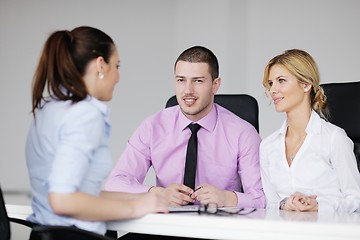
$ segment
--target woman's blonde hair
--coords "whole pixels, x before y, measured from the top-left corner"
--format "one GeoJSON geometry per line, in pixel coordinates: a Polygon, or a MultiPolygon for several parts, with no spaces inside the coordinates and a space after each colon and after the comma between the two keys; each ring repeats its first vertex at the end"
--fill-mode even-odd
{"type": "Polygon", "coordinates": [[[270,90],[269,79],[269,73],[272,66],[278,64],[284,67],[293,75],[297,78],[300,83],[311,85],[311,92],[310,94],[311,106],[322,118],[327,119],[328,115],[328,111],[326,101],[326,97],[323,89],[320,85],[320,77],[317,65],[312,56],[305,51],[297,49],[290,49],[292,50],[287,50],[282,54],[278,55],[271,59],[265,68],[264,72],[263,85],[268,92],[270,90]]]}

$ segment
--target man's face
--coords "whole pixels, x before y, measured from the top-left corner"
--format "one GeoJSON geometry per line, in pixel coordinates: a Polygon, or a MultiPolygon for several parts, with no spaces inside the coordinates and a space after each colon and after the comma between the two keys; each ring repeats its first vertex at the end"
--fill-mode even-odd
{"type": "Polygon", "coordinates": [[[178,61],[175,67],[175,81],[176,97],[182,112],[184,113],[186,117],[195,122],[207,115],[211,111],[213,104],[214,99],[214,95],[219,88],[221,81],[220,77],[213,80],[209,71],[209,67],[207,63],[194,63],[182,61],[178,61]]]}

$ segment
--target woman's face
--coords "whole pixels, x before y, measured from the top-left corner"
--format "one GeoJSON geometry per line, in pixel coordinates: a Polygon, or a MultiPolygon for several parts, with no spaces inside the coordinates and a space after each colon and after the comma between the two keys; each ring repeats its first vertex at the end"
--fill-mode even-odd
{"type": "Polygon", "coordinates": [[[269,73],[269,83],[270,87],[269,92],[271,96],[277,112],[284,112],[288,113],[295,109],[299,108],[301,106],[309,106],[309,94],[307,94],[311,86],[306,84],[300,83],[297,78],[293,75],[283,66],[279,64],[275,64],[270,68],[269,73]]]}

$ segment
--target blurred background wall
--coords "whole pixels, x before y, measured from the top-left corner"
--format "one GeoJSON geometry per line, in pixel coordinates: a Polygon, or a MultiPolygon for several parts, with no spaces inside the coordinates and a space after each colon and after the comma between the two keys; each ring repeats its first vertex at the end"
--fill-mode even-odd
{"type": "MultiPolygon", "coordinates": [[[[245,93],[254,96],[258,101],[260,109],[260,135],[265,137],[280,127],[285,115],[276,112],[265,95],[262,83],[263,70],[268,61],[274,56],[289,48],[300,48],[309,52],[316,60],[320,70],[322,83],[329,82],[342,82],[360,80],[360,1],[354,0],[270,0],[109,0],[105,1],[85,0],[22,0],[0,0],[0,106],[1,112],[0,123],[0,182],[3,189],[9,191],[29,191],[29,184],[24,155],[24,149],[27,131],[32,118],[31,113],[31,83],[35,68],[44,42],[51,32],[61,29],[71,29],[80,25],[88,25],[99,28],[109,34],[116,42],[121,61],[120,74],[120,81],[116,88],[113,100],[107,104],[113,109],[111,114],[112,130],[110,147],[115,163],[123,150],[129,137],[145,117],[163,108],[167,99],[174,94],[173,64],[176,58],[183,50],[194,45],[202,45],[212,49],[219,59],[222,84],[219,93],[245,93]]],[[[155,181],[151,171],[146,180],[150,184],[155,181]]]]}

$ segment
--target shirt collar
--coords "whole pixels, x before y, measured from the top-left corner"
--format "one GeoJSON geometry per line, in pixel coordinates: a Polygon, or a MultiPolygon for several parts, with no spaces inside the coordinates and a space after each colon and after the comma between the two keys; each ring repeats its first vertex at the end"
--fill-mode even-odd
{"type": "MultiPolygon", "coordinates": [[[[88,101],[100,111],[104,116],[107,120],[109,118],[110,110],[110,108],[102,102],[94,97],[89,95],[87,95],[87,97],[83,100],[88,101]]],[[[62,93],[66,95],[71,95],[71,93],[67,93],[67,92],[66,88],[61,85],[60,84],[59,88],[62,93]]],[[[57,99],[53,96],[51,97],[48,98],[52,98],[57,99]]]]}
{"type": "Polygon", "coordinates": [[[85,101],[89,101],[89,103],[98,109],[103,115],[107,122],[109,122],[110,108],[105,104],[99,100],[94,97],[88,95],[85,100],[85,101]]]}
{"type": "MultiPolygon", "coordinates": [[[[321,131],[321,119],[319,115],[313,110],[312,110],[310,118],[306,128],[306,133],[308,133],[319,134],[321,131]]],[[[285,135],[286,133],[287,128],[288,124],[287,125],[287,120],[285,120],[281,127],[279,131],[280,134],[285,135]]]]}
{"type": "MultiPolygon", "coordinates": [[[[208,114],[198,121],[194,123],[198,123],[199,124],[205,129],[208,131],[212,132],[214,130],[217,120],[218,111],[217,110],[217,104],[214,103],[212,109],[208,114]]],[[[182,130],[186,129],[187,126],[191,123],[193,123],[193,122],[184,115],[181,110],[179,106],[178,105],[179,115],[179,124],[182,130]]]]}
{"type": "Polygon", "coordinates": [[[310,118],[310,119],[306,128],[306,131],[307,133],[320,134],[321,130],[321,118],[313,109],[310,118]]]}

